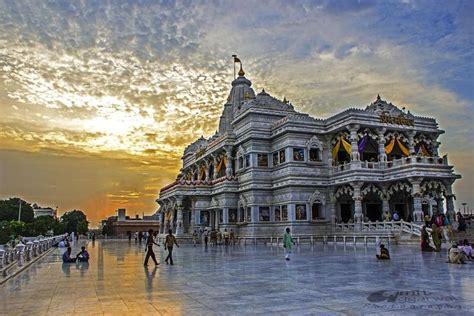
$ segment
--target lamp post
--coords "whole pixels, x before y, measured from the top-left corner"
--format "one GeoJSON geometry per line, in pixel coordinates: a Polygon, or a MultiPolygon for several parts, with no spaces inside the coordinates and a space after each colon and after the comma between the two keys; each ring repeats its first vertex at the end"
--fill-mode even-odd
{"type": "Polygon", "coordinates": [[[21,220],[21,197],[19,200],[19,207],[18,218],[18,222],[22,221],[21,220]]]}
{"type": "Polygon", "coordinates": [[[467,203],[465,202],[462,203],[463,207],[463,215],[467,214],[466,213],[466,207],[467,203]]]}

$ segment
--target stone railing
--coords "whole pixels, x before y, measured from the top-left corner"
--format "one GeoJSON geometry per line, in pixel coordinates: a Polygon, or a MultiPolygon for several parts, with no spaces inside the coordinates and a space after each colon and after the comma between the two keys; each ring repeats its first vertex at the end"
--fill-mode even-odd
{"type": "MultiPolygon", "coordinates": [[[[402,221],[394,221],[374,222],[352,223],[336,223],[335,225],[336,231],[379,231],[404,232],[421,237],[421,233],[422,225],[415,223],[402,221]]],[[[426,228],[427,232],[431,234],[431,228],[426,228]]]]}
{"type": "Polygon", "coordinates": [[[429,157],[411,156],[409,157],[404,157],[400,159],[396,159],[391,161],[381,162],[355,161],[349,162],[335,166],[332,166],[332,170],[334,173],[348,170],[361,169],[376,169],[383,170],[402,166],[416,164],[446,165],[448,165],[447,159],[439,157],[429,157]]]}
{"type": "Polygon", "coordinates": [[[58,235],[52,237],[28,238],[24,238],[25,244],[21,241],[14,246],[0,246],[0,277],[7,277],[9,270],[10,270],[16,267],[21,267],[38,257],[53,246],[63,239],[66,235],[58,235]]]}
{"type": "Polygon", "coordinates": [[[238,178],[234,176],[226,176],[222,177],[210,180],[178,180],[164,187],[160,190],[160,192],[164,192],[178,185],[194,186],[207,185],[213,185],[226,181],[238,181],[238,178]]]}

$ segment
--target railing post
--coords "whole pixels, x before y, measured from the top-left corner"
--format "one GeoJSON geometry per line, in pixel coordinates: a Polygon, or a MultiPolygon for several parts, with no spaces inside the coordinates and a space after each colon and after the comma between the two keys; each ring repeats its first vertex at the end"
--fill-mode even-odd
{"type": "Polygon", "coordinates": [[[17,256],[18,260],[18,264],[19,266],[23,266],[24,262],[24,252],[25,246],[20,240],[20,242],[16,247],[17,256]]]}
{"type": "Polygon", "coordinates": [[[3,268],[4,264],[5,251],[2,247],[2,249],[0,249],[0,269],[3,268]]]}
{"type": "Polygon", "coordinates": [[[33,243],[30,241],[29,240],[26,244],[26,261],[30,261],[32,258],[32,251],[33,243]]]}

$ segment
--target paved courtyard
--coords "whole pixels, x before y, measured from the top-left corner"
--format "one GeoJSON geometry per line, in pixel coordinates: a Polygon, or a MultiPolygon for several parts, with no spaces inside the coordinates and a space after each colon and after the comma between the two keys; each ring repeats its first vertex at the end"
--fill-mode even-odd
{"type": "MultiPolygon", "coordinates": [[[[19,314],[109,314],[122,315],[127,314],[188,315],[287,314],[301,315],[308,314],[334,315],[339,314],[442,314],[461,315],[474,314],[474,262],[463,265],[446,265],[445,250],[441,253],[420,253],[417,247],[391,246],[392,261],[375,260],[375,247],[332,245],[303,245],[295,250],[291,262],[284,262],[283,248],[266,246],[211,247],[207,249],[185,245],[175,251],[175,266],[161,264],[157,269],[152,263],[148,268],[143,267],[144,248],[127,241],[99,241],[86,244],[92,258],[88,264],[62,264],[60,250],[56,250],[21,274],[0,287],[0,314],[14,315],[19,314]]],[[[157,250],[158,256],[164,261],[164,251],[157,250]]],[[[73,253],[77,252],[82,243],[74,246],[73,253]]]]}

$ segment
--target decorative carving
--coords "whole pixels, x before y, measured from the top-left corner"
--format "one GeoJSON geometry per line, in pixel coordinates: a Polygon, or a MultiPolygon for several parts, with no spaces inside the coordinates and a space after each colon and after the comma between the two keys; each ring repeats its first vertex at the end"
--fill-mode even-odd
{"type": "Polygon", "coordinates": [[[324,195],[318,190],[317,190],[310,196],[309,200],[308,200],[311,205],[315,203],[319,202],[324,205],[326,204],[326,199],[325,195],[324,195]]]}
{"type": "Polygon", "coordinates": [[[398,182],[396,183],[391,185],[387,191],[386,194],[389,199],[394,193],[398,192],[402,192],[411,193],[412,189],[410,185],[404,182],[398,182]]]}
{"type": "Polygon", "coordinates": [[[336,198],[338,198],[343,195],[348,195],[352,197],[354,194],[354,189],[349,185],[345,185],[341,187],[340,187],[337,189],[335,194],[336,198]]]}
{"type": "Polygon", "coordinates": [[[362,190],[361,191],[361,196],[364,197],[368,194],[370,193],[374,193],[376,194],[382,199],[384,198],[384,194],[378,187],[373,184],[371,184],[367,186],[362,190]]]}

